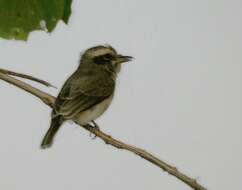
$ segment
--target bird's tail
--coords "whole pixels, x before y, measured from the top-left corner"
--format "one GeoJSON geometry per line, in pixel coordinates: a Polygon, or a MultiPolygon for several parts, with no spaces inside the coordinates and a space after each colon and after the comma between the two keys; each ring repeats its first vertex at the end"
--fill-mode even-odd
{"type": "Polygon", "coordinates": [[[61,116],[57,116],[53,118],[52,117],[51,124],[51,125],[44,137],[44,139],[43,139],[41,144],[41,148],[48,148],[52,145],[54,137],[56,133],[60,127],[63,121],[62,120],[61,116]]]}

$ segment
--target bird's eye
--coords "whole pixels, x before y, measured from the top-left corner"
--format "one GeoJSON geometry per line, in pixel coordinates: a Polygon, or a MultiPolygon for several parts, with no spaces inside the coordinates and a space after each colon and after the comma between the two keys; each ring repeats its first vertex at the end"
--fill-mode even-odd
{"type": "Polygon", "coordinates": [[[103,56],[104,60],[111,60],[113,57],[114,56],[110,54],[106,54],[103,56]]]}
{"type": "Polygon", "coordinates": [[[109,54],[104,54],[106,55],[102,55],[94,58],[94,62],[97,64],[106,64],[111,62],[111,60],[115,57],[113,55],[109,54]]]}

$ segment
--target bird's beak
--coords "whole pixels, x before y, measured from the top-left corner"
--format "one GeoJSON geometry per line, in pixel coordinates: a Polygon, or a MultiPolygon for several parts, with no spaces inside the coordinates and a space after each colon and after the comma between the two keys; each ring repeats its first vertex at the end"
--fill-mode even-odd
{"type": "Polygon", "coordinates": [[[128,62],[133,60],[133,57],[129,56],[118,55],[116,60],[118,64],[119,63],[123,63],[128,62]]]}

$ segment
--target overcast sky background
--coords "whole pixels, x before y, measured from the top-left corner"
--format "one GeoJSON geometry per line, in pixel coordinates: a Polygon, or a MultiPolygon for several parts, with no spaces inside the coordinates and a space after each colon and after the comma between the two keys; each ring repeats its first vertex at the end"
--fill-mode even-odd
{"type": "MultiPolygon", "coordinates": [[[[225,190],[229,189],[238,190],[242,188],[242,85],[242,1],[236,0],[167,0],[163,1],[153,0],[148,1],[132,0],[95,0],[73,0],[73,12],[68,27],[60,22],[53,33],[33,32],[27,42],[0,40],[0,55],[1,68],[31,74],[49,81],[59,88],[70,74],[76,69],[81,51],[94,45],[108,43],[115,47],[120,53],[134,56],[136,60],[124,66],[119,76],[115,98],[110,108],[101,118],[97,120],[102,130],[123,141],[145,149],[167,162],[174,165],[183,172],[192,177],[209,189],[225,190]]],[[[125,189],[154,190],[160,189],[171,190],[190,190],[188,186],[146,161],[130,153],[106,145],[99,139],[91,140],[88,132],[71,123],[64,124],[56,137],[53,147],[47,150],[41,150],[39,146],[42,138],[49,126],[50,118],[50,109],[36,98],[0,80],[1,129],[0,134],[0,189],[9,190],[43,190],[57,189],[61,190],[92,189],[121,190],[125,189]]],[[[35,85],[52,94],[57,96],[58,90],[35,85]]]]}

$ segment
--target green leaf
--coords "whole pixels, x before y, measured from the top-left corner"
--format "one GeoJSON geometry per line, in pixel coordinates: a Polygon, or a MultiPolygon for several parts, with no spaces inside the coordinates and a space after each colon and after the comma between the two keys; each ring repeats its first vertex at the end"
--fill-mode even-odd
{"type": "Polygon", "coordinates": [[[49,32],[53,31],[56,25],[59,20],[63,20],[67,24],[69,17],[71,13],[71,6],[72,0],[0,0],[0,37],[8,39],[27,40],[29,33],[34,30],[43,30],[49,32]]]}

